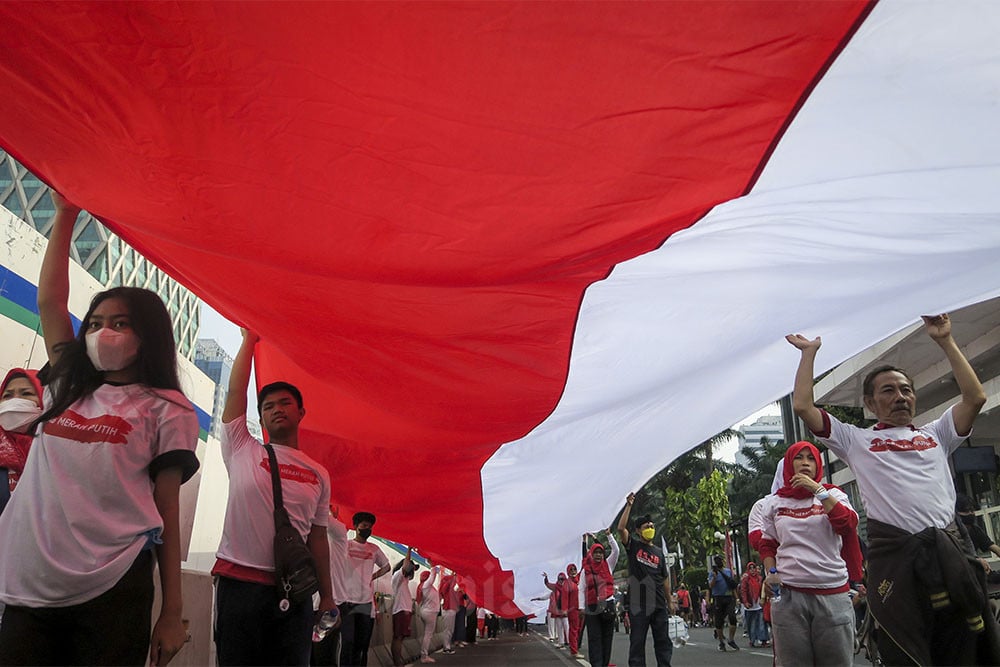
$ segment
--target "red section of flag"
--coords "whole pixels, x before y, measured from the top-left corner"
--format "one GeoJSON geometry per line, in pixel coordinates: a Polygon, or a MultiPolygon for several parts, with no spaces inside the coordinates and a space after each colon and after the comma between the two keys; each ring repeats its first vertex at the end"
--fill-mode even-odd
{"type": "Polygon", "coordinates": [[[263,338],[257,365],[263,380],[286,379],[302,386],[307,408],[302,447],[328,466],[343,511],[376,509],[380,531],[475,579],[470,595],[502,613],[512,583],[482,542],[479,470],[500,444],[523,436],[551,412],[562,392],[582,292],[619,262],[651,250],[719,203],[744,193],[796,106],[865,10],[868,2],[735,2],[696,3],[126,3],[3,3],[0,13],[6,36],[1,67],[0,144],[231,318],[258,330],[263,338]]]}

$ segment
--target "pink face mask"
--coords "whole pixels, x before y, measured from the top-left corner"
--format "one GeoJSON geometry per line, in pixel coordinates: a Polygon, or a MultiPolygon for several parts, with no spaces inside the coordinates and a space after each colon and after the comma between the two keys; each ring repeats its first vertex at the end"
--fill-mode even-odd
{"type": "Polygon", "coordinates": [[[106,328],[101,329],[88,333],[85,338],[88,357],[96,369],[102,371],[118,371],[128,367],[136,360],[140,344],[138,338],[134,333],[116,331],[106,328]]]}

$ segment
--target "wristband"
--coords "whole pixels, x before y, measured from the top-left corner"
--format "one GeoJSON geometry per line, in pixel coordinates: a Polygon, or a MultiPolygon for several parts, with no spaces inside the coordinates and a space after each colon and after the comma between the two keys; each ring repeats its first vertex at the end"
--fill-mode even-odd
{"type": "Polygon", "coordinates": [[[829,498],[831,494],[830,494],[829,490],[823,487],[819,487],[821,488],[814,494],[816,499],[822,502],[823,501],[829,498]]]}

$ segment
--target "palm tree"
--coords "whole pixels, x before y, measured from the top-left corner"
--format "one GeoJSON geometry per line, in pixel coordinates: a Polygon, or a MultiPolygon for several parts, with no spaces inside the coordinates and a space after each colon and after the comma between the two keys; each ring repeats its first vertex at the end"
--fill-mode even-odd
{"type": "Polygon", "coordinates": [[[758,447],[743,447],[741,451],[747,462],[746,467],[740,467],[734,473],[729,486],[730,509],[734,521],[744,525],[754,503],[771,492],[771,486],[778,464],[783,458],[787,448],[782,439],[772,444],[767,437],[763,436],[758,447]]]}
{"type": "Polygon", "coordinates": [[[698,448],[704,450],[705,468],[705,476],[710,476],[714,468],[714,462],[713,458],[714,448],[723,443],[737,438],[739,434],[734,430],[730,428],[722,431],[701,443],[698,448]]]}

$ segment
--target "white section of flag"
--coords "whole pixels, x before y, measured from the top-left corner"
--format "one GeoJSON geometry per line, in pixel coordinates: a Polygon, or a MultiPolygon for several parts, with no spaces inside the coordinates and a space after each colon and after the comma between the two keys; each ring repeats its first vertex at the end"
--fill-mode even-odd
{"type": "Polygon", "coordinates": [[[816,371],[833,366],[927,313],[942,312],[1000,295],[1000,22],[1000,4],[988,2],[930,2],[882,0],[803,107],[750,195],[719,206],[692,228],[673,236],[661,249],[617,266],[609,278],[589,288],[581,309],[565,392],[551,416],[523,439],[503,446],[482,469],[485,541],[504,567],[515,571],[517,604],[532,609],[528,599],[542,593],[540,565],[575,560],[581,532],[606,528],[629,493],[687,449],[790,390],[799,354],[782,339],[790,331],[824,337],[816,371]]]}

